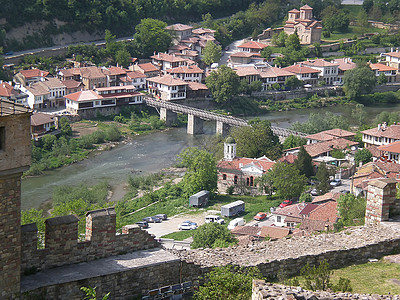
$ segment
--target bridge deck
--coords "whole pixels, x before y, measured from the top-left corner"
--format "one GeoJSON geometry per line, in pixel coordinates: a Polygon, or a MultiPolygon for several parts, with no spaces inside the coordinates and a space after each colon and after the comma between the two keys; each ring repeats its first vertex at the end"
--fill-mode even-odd
{"type": "MultiPolygon", "coordinates": [[[[248,122],[246,120],[230,116],[228,116],[208,111],[192,107],[170,102],[160,100],[156,100],[152,98],[148,97],[144,97],[144,102],[149,106],[157,108],[164,108],[172,111],[177,113],[193,115],[197,117],[205,120],[209,120],[218,121],[231,126],[248,126],[248,122]]],[[[290,135],[305,137],[306,134],[299,132],[294,131],[284,128],[277,127],[272,125],[271,128],[275,134],[281,137],[286,137],[290,135]]]]}

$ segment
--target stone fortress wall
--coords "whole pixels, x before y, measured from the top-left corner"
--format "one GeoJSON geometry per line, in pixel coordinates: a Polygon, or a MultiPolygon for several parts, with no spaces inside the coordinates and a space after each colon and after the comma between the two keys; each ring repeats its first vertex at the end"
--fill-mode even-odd
{"type": "Polygon", "coordinates": [[[159,243],[146,231],[140,229],[138,225],[127,225],[122,228],[122,234],[116,236],[116,214],[114,208],[108,208],[88,212],[86,216],[86,232],[85,241],[78,242],[78,223],[79,219],[73,215],[64,216],[48,219],[45,222],[46,227],[45,234],[45,246],[42,250],[37,248],[38,240],[38,230],[35,223],[28,224],[21,226],[21,239],[22,243],[21,248],[21,273],[46,269],[81,262],[85,262],[115,255],[119,255],[129,252],[158,247],[159,243]]]}

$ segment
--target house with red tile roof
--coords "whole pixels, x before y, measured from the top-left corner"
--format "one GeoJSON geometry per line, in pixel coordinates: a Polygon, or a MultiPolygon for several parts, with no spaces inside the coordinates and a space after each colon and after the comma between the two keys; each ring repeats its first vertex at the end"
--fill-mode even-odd
{"type": "Polygon", "coordinates": [[[31,133],[33,138],[37,138],[37,137],[45,134],[51,131],[52,127],[53,128],[55,129],[58,125],[57,118],[54,116],[50,114],[41,113],[37,112],[34,112],[31,116],[31,133]]]}
{"type": "Polygon", "coordinates": [[[338,64],[338,77],[337,81],[342,84],[343,82],[343,77],[345,72],[352,69],[356,68],[357,64],[353,62],[351,58],[345,58],[347,57],[343,58],[333,59],[332,62],[338,64]]]}
{"type": "Polygon", "coordinates": [[[0,79],[0,99],[9,100],[16,103],[21,104],[25,106],[28,106],[28,95],[19,90],[18,90],[13,87],[11,82],[1,81],[0,79]]]}
{"type": "Polygon", "coordinates": [[[271,160],[265,156],[258,158],[252,158],[236,157],[236,144],[233,138],[228,137],[224,144],[224,158],[217,163],[218,179],[217,185],[219,193],[226,193],[228,188],[232,186],[234,187],[234,191],[238,193],[242,193],[245,191],[249,191],[255,194],[259,192],[255,180],[270,170],[275,163],[275,161],[271,160]]]}
{"type": "Polygon", "coordinates": [[[256,53],[260,54],[263,49],[269,46],[258,41],[254,41],[253,40],[245,42],[237,47],[243,52],[254,53],[256,53]]]}
{"type": "MultiPolygon", "coordinates": [[[[275,226],[283,227],[294,228],[301,223],[304,217],[301,213],[310,203],[303,202],[301,203],[294,204],[281,208],[277,208],[272,214],[271,220],[273,220],[275,226]]],[[[309,206],[310,211],[316,207],[316,205],[309,206]]]]}
{"type": "Polygon", "coordinates": [[[162,73],[161,72],[160,69],[151,63],[144,63],[140,64],[136,64],[130,67],[130,70],[133,71],[137,71],[142,73],[146,75],[147,78],[158,76],[162,73]]]}
{"type": "Polygon", "coordinates": [[[249,64],[253,62],[263,61],[264,60],[259,53],[238,51],[240,52],[238,52],[232,53],[229,57],[229,62],[233,65],[249,64]]]}
{"type": "Polygon", "coordinates": [[[326,85],[331,85],[335,82],[338,81],[338,70],[339,64],[334,62],[329,62],[323,59],[307,59],[307,61],[304,61],[300,63],[302,64],[316,70],[321,71],[318,75],[320,79],[324,80],[326,85]]]}
{"type": "Polygon", "coordinates": [[[107,77],[107,85],[108,87],[113,86],[117,86],[122,84],[121,78],[122,78],[126,77],[127,71],[124,69],[120,67],[116,66],[112,66],[108,67],[102,67],[102,71],[107,77]]]}
{"type": "Polygon", "coordinates": [[[171,25],[170,25],[165,28],[167,30],[171,32],[177,40],[181,40],[191,36],[192,34],[193,27],[191,27],[191,26],[179,23],[171,25]]]}
{"type": "Polygon", "coordinates": [[[286,79],[293,76],[296,76],[296,74],[284,69],[275,67],[271,67],[261,71],[260,74],[261,81],[263,84],[263,90],[267,90],[269,86],[270,87],[275,83],[277,83],[281,85],[285,83],[286,79]]]}
{"type": "Polygon", "coordinates": [[[74,93],[80,91],[84,89],[84,86],[82,82],[71,79],[67,80],[61,80],[61,81],[66,88],[66,90],[65,94],[69,94],[74,93]]]}
{"type": "Polygon", "coordinates": [[[264,239],[268,238],[270,240],[274,240],[281,239],[289,235],[291,232],[289,228],[285,228],[273,226],[262,226],[260,232],[258,233],[259,237],[259,238],[264,239]]]}
{"type": "Polygon", "coordinates": [[[383,158],[384,161],[393,162],[399,164],[400,164],[400,141],[398,141],[385,145],[379,146],[378,149],[379,150],[381,154],[380,157],[383,158]]]}
{"type": "Polygon", "coordinates": [[[146,80],[146,76],[144,73],[137,71],[128,71],[125,77],[121,77],[120,80],[122,83],[122,85],[131,85],[135,86],[136,90],[142,90],[146,89],[147,82],[146,80]]]}
{"type": "Polygon", "coordinates": [[[67,95],[65,96],[66,102],[66,110],[72,113],[84,116],[95,115],[99,111],[110,114],[111,113],[119,113],[115,111],[123,106],[133,105],[142,103],[143,94],[136,91],[134,86],[116,86],[114,87],[109,87],[97,88],[93,90],[85,90],[67,95]]]}
{"type": "Polygon", "coordinates": [[[373,72],[374,72],[377,77],[381,75],[382,74],[386,76],[388,83],[397,82],[396,78],[397,76],[397,68],[380,63],[372,64],[372,62],[369,66],[373,72]]]}
{"type": "Polygon", "coordinates": [[[294,73],[297,78],[302,81],[306,84],[309,84],[314,85],[318,83],[319,74],[321,71],[314,69],[304,65],[301,63],[295,63],[294,65],[283,68],[282,69],[289,72],[294,73]]]}
{"type": "Polygon", "coordinates": [[[17,73],[14,77],[13,79],[15,83],[18,83],[22,85],[22,86],[26,86],[32,83],[43,81],[49,74],[49,72],[40,70],[38,69],[31,69],[27,70],[22,70],[17,73]]]}
{"type": "Polygon", "coordinates": [[[151,55],[152,63],[156,66],[161,70],[164,71],[168,69],[175,68],[181,66],[186,66],[188,61],[184,58],[177,56],[174,54],[160,53],[160,52],[156,54],[152,56],[151,55]]]}
{"type": "Polygon", "coordinates": [[[306,136],[307,140],[307,144],[317,143],[320,142],[334,140],[332,139],[339,138],[352,139],[355,137],[355,133],[345,130],[338,128],[324,131],[306,136]]]}
{"type": "Polygon", "coordinates": [[[186,99],[186,95],[188,83],[180,79],[175,78],[171,75],[164,75],[160,76],[152,77],[147,79],[147,83],[148,92],[157,98],[166,101],[175,100],[186,99]]]}
{"type": "Polygon", "coordinates": [[[194,82],[188,81],[187,91],[186,95],[187,99],[196,98],[202,98],[206,97],[210,95],[210,92],[208,88],[205,84],[199,82],[193,81],[194,82]]]}
{"type": "Polygon", "coordinates": [[[388,126],[384,123],[385,124],[380,124],[375,128],[370,129],[362,131],[362,140],[364,143],[365,147],[376,146],[386,145],[394,142],[400,140],[400,124],[395,124],[388,126]]]}
{"type": "Polygon", "coordinates": [[[322,28],[321,22],[313,18],[313,8],[307,5],[303,5],[299,10],[293,9],[288,12],[288,18],[284,26],[284,32],[289,35],[293,34],[297,32],[301,44],[312,44],[318,42],[320,42],[321,38],[322,28]]]}
{"type": "Polygon", "coordinates": [[[331,201],[337,201],[341,194],[342,193],[336,192],[329,192],[319,196],[316,196],[312,201],[313,204],[322,204],[331,201]]]}
{"type": "Polygon", "coordinates": [[[195,65],[190,65],[192,66],[182,66],[166,70],[166,73],[171,75],[175,78],[180,79],[187,82],[202,82],[203,78],[204,72],[202,69],[195,65]]]}
{"type": "Polygon", "coordinates": [[[396,68],[398,70],[400,70],[400,53],[398,49],[397,48],[394,52],[392,47],[392,51],[387,53],[381,53],[381,61],[387,64],[388,66],[396,68]]]}

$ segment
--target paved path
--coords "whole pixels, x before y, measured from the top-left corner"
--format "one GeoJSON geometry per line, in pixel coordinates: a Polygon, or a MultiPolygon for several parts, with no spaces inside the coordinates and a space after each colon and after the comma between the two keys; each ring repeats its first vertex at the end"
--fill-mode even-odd
{"type": "Polygon", "coordinates": [[[241,45],[244,41],[245,40],[238,40],[236,41],[235,41],[229,45],[228,44],[229,49],[230,50],[226,51],[223,49],[222,55],[219,64],[219,66],[226,64],[227,64],[229,57],[231,54],[239,51],[237,47],[237,46],[241,45]]]}
{"type": "Polygon", "coordinates": [[[161,264],[174,261],[180,261],[177,257],[163,249],[155,248],[156,249],[138,251],[124,255],[114,256],[93,261],[64,266],[41,271],[33,275],[26,276],[22,276],[21,283],[21,292],[24,292],[36,289],[40,287],[86,279],[120,272],[130,270],[148,265],[161,264]]]}

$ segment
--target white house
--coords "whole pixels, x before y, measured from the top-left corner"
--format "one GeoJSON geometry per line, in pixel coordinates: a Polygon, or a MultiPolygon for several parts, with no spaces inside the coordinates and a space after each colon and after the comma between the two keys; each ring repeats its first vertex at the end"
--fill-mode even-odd
{"type": "Polygon", "coordinates": [[[171,75],[164,75],[162,76],[152,77],[147,79],[148,85],[148,92],[162,100],[168,101],[173,100],[186,99],[186,95],[187,87],[188,83],[180,79],[176,79],[171,75]]]}
{"type": "Polygon", "coordinates": [[[121,82],[123,82],[123,85],[132,85],[138,90],[142,90],[146,89],[146,76],[144,73],[137,71],[126,72],[126,77],[121,78],[121,82]]]}
{"type": "Polygon", "coordinates": [[[370,64],[369,66],[373,72],[374,72],[377,77],[383,74],[386,76],[387,80],[389,83],[394,82],[396,82],[397,68],[390,66],[385,65],[380,63],[375,63],[377,64],[370,64]]]}
{"type": "Polygon", "coordinates": [[[389,66],[394,67],[399,70],[400,68],[400,53],[398,49],[395,50],[397,51],[393,51],[393,48],[392,51],[388,53],[381,53],[381,61],[384,62],[389,66]]]}
{"type": "Polygon", "coordinates": [[[181,57],[170,54],[162,53],[158,53],[158,54],[151,56],[152,60],[152,63],[164,71],[168,69],[175,68],[181,66],[186,66],[187,64],[187,60],[181,57]]]}
{"type": "Polygon", "coordinates": [[[183,81],[200,82],[202,81],[204,72],[202,69],[195,65],[191,65],[193,66],[183,66],[171,69],[166,70],[166,73],[171,75],[175,78],[183,80],[183,81]]]}
{"type": "Polygon", "coordinates": [[[378,127],[362,131],[362,140],[364,143],[365,147],[374,146],[380,146],[389,144],[394,142],[400,140],[400,125],[396,124],[389,126],[385,124],[378,124],[378,127]]]}
{"type": "Polygon", "coordinates": [[[319,75],[320,76],[318,77],[323,79],[327,85],[332,85],[334,81],[338,81],[338,70],[339,64],[335,62],[330,62],[326,61],[323,59],[316,59],[314,60],[309,60],[301,62],[301,64],[302,64],[313,69],[320,71],[319,75]]]}
{"type": "Polygon", "coordinates": [[[288,71],[295,74],[298,79],[304,82],[304,84],[309,84],[313,85],[318,83],[319,74],[321,71],[314,69],[304,65],[301,63],[293,65],[281,69],[288,71]]]}
{"type": "Polygon", "coordinates": [[[176,24],[170,25],[165,28],[167,30],[173,33],[174,37],[179,40],[185,39],[186,38],[192,35],[192,29],[194,28],[188,25],[178,23],[176,24]]]}
{"type": "Polygon", "coordinates": [[[23,87],[22,85],[21,90],[21,91],[28,95],[28,101],[27,99],[28,106],[32,109],[36,110],[37,109],[46,108],[47,106],[49,96],[49,92],[47,88],[43,85],[37,84],[32,84],[31,86],[23,87]]]}

